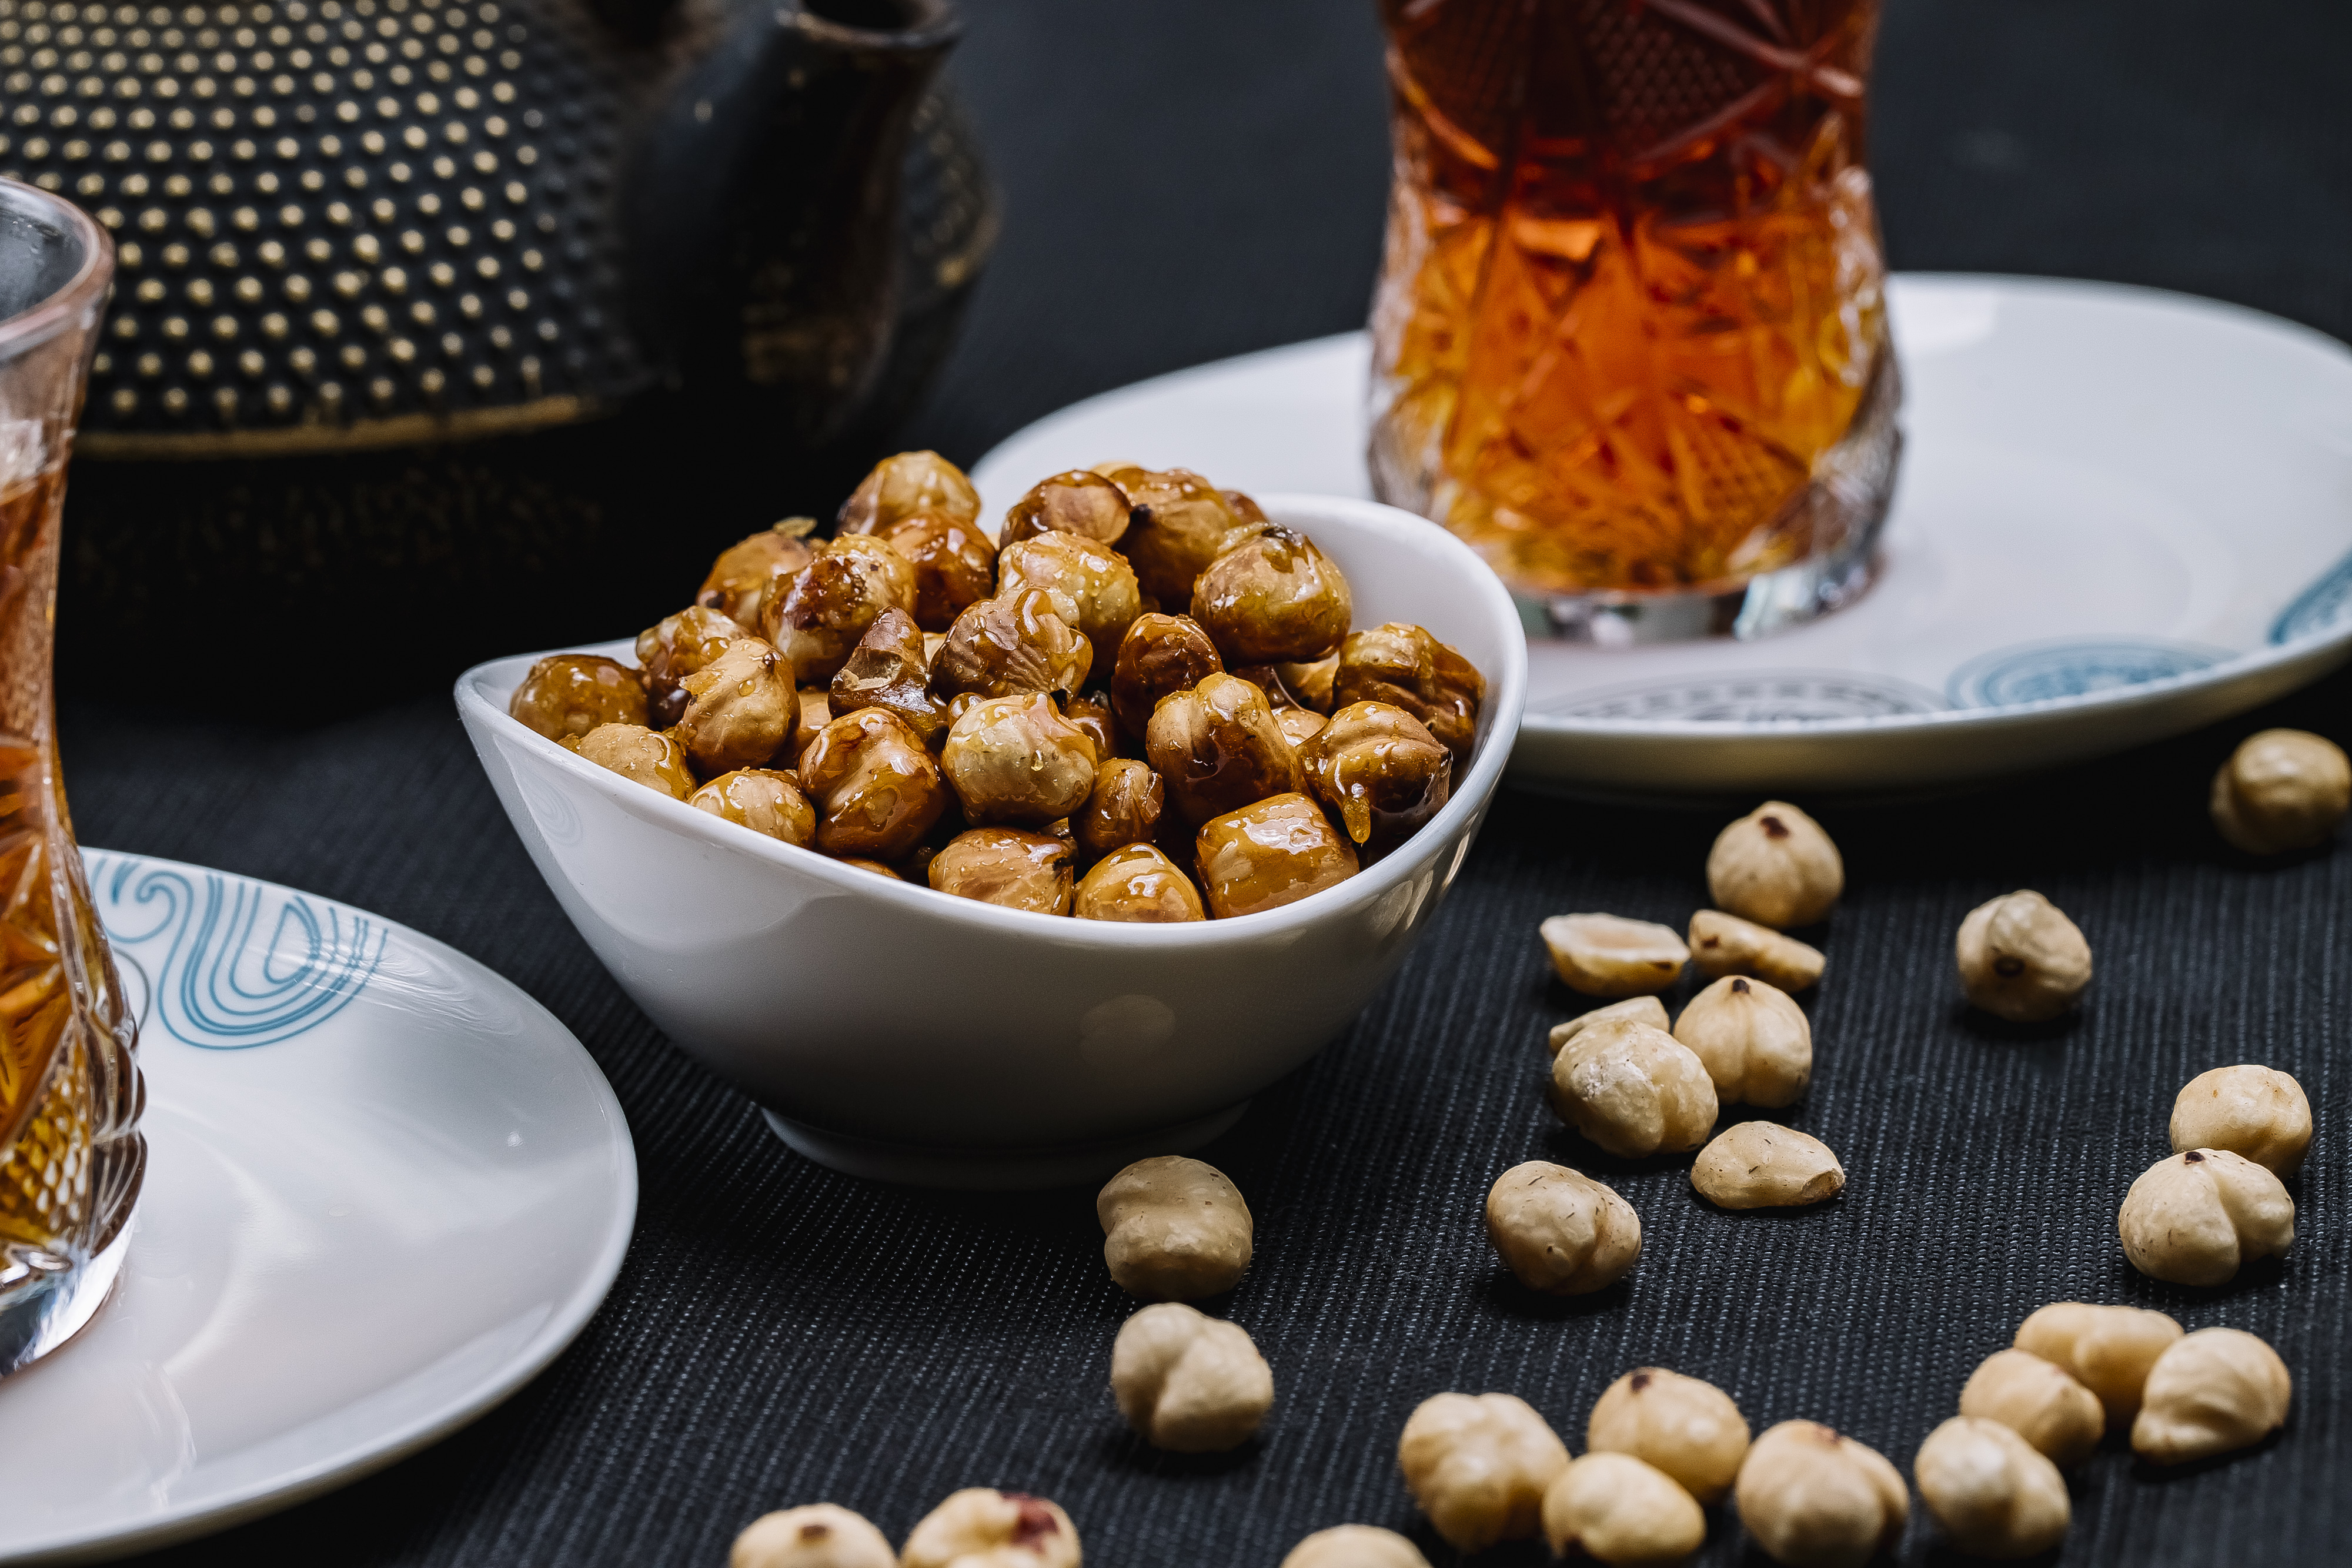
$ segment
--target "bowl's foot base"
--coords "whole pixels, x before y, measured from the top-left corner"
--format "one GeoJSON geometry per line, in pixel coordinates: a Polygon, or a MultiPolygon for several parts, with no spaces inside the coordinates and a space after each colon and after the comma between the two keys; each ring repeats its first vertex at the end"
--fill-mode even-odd
{"type": "Polygon", "coordinates": [[[1229,1129],[1248,1107],[1247,1101],[1199,1118],[1112,1139],[1081,1144],[999,1147],[895,1143],[838,1133],[788,1119],[764,1107],[762,1113],[772,1131],[794,1151],[821,1165],[861,1178],[923,1187],[968,1190],[1031,1190],[1099,1182],[1133,1161],[1155,1155],[1189,1153],[1229,1129]]]}

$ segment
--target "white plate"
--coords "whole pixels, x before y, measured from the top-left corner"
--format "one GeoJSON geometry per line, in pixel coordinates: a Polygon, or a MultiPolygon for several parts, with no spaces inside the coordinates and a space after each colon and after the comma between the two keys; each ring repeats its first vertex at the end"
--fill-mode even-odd
{"type": "Polygon", "coordinates": [[[140,1023],[150,1163],[117,1291],[79,1337],[0,1385],[0,1562],[87,1561],[152,1548],[280,1509],[412,1453],[481,1415],[542,1369],[587,1322],[615,1277],[634,1224],[635,1157],[622,1112],[592,1059],[558,1020],[510,983],[440,943],[349,907],[241,877],[145,857],[87,851],[89,877],[140,1023]]]}
{"type": "MultiPolygon", "coordinates": [[[[1986,277],[1905,275],[1892,281],[1893,320],[1906,384],[1906,447],[1877,584],[1860,601],[1818,622],[1754,642],[1717,641],[1615,650],[1531,639],[1528,708],[1513,761],[1514,777],[1601,791],[1875,790],[1954,783],[2085,758],[2189,729],[2271,700],[2352,657],[2352,350],[2315,332],[2234,306],[2120,286],[1986,277]]],[[[1363,496],[1368,345],[1358,332],[1202,366],[1091,399],[1033,424],[991,452],[973,473],[992,516],[1040,476],[1111,458],[1194,468],[1232,487],[1363,496]]]]}

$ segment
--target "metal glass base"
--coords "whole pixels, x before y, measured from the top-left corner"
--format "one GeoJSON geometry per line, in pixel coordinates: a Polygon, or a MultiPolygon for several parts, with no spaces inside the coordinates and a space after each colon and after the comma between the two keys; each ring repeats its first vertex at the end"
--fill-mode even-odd
{"type": "Polygon", "coordinates": [[[135,1218],[118,1228],[112,1240],[77,1269],[68,1260],[37,1249],[12,1247],[0,1250],[0,1377],[21,1369],[66,1343],[88,1323],[108,1298],[119,1276],[135,1223],[135,1218]]]}
{"type": "Polygon", "coordinates": [[[901,1144],[836,1133],[791,1120],[762,1108],[770,1128],[794,1151],[822,1165],[857,1177],[907,1186],[972,1191],[1033,1190],[1099,1182],[1139,1158],[1192,1152],[1230,1128],[1248,1107],[1246,1102],[1202,1117],[1110,1140],[1076,1145],[1001,1147],[901,1144]]]}

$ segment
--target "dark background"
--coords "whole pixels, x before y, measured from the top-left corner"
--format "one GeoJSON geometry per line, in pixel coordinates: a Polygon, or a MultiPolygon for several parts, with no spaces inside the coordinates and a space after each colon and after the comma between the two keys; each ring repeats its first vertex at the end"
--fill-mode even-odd
{"type": "MultiPolygon", "coordinates": [[[[1262,1440],[1216,1461],[1157,1457],[1124,1435],[1104,1389],[1111,1338],[1130,1304],[1107,1281],[1088,1193],[970,1199],[861,1185],[790,1155],[745,1102],[668,1048],[608,980],[547,894],[484,784],[445,695],[320,721],[268,708],[269,671],[198,668],[238,718],[205,722],[84,697],[62,719],[72,799],[87,841],[276,878],[404,920],[511,976],[571,1025],[605,1069],[631,1118],[644,1184],[636,1241],[608,1305],[554,1368],[468,1431],[339,1494],[157,1558],[173,1563],[719,1564],[735,1531],[763,1510],[827,1498],[867,1512],[895,1539],[955,1486],[1032,1489],[1068,1507],[1096,1565],[1272,1565],[1309,1530],[1353,1520],[1412,1531],[1438,1565],[1454,1560],[1418,1523],[1391,1458],[1403,1416],[1433,1391],[1507,1389],[1530,1399],[1579,1451],[1590,1403],[1619,1371],[1653,1361],[1721,1383],[1758,1428],[1790,1416],[1823,1419],[1908,1464],[1974,1364],[2048,1299],[2134,1301],[2263,1334],[2297,1378],[2289,1430],[2264,1448],[2183,1476],[2148,1472],[2114,1442],[2078,1475],[2066,1563],[2327,1563],[2352,1557],[2352,1235],[2345,1226],[2352,1010],[2352,852],[2258,868],[2220,847],[2202,810],[2210,771],[2243,733],[2291,722],[2352,743],[2352,677],[2182,741],[1984,794],[1822,815],[1847,852],[1851,892],[1826,931],[1814,1089],[1788,1119],[1828,1140],[1851,1173],[1843,1199],[1792,1218],[1720,1215],[1696,1201],[1677,1164],[1622,1166],[1559,1129],[1539,1101],[1542,1030],[1586,1005],[1550,980],[1533,927],[1548,913],[1600,908],[1679,925],[1704,897],[1701,863],[1720,816],[1604,809],[1507,792],[1423,946],[1348,1036],[1269,1094],[1208,1155],[1236,1178],[1259,1218],[1256,1267],[1220,1309],[1251,1331],[1275,1366],[1279,1400],[1262,1440]],[[2215,1292],[2156,1286],[2122,1262],[2112,1218],[2128,1181],[2161,1153],[2174,1091],[2202,1068],[2240,1060],[2294,1071],[2320,1115],[2291,1257],[2215,1292]],[[1571,1306],[1529,1297],[1492,1260],[1477,1216],[1493,1176],[1532,1156],[1608,1174],[1643,1216],[1647,1250],[1626,1285],[1571,1306]],[[2080,1019],[2040,1032],[1994,1029],[1963,1013],[1949,970],[1951,930],[1975,902],[2019,884],[2044,890],[2087,931],[2100,974],[2080,1019]]],[[[1173,367],[1360,325],[1376,258],[1387,166],[1379,38],[1370,0],[974,0],[957,71],[1006,195],[1005,237],[945,382],[903,438],[969,462],[1018,426],[1076,398],[1173,367]]],[[[2122,279],[2226,298],[2352,336],[2352,9],[2242,0],[1891,0],[1880,52],[1872,152],[1895,265],[2122,279]]],[[[1717,1513],[1706,1562],[1748,1560],[1729,1510],[1717,1513]]],[[[1937,1563],[1937,1531],[1916,1507],[1902,1561],[1937,1563]]],[[[791,495],[776,509],[831,509],[835,497],[791,495]]]]}

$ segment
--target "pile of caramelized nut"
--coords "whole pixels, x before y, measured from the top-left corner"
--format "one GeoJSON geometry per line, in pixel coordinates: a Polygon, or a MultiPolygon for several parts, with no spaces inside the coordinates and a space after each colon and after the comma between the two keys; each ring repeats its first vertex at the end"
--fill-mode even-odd
{"type": "Polygon", "coordinates": [[[997,541],[979,521],[980,497],[965,475],[934,453],[913,451],[878,464],[841,508],[834,538],[810,541],[804,518],[746,538],[719,554],[694,602],[637,637],[637,667],[581,653],[541,659],[511,696],[513,716],[594,762],[740,826],[876,873],[1006,907],[1110,921],[1181,922],[1267,911],[1329,887],[1394,849],[1438,812],[1472,747],[1486,683],[1470,661],[1415,624],[1352,630],[1349,585],[1307,537],[1193,473],[1110,463],[1044,479],[1009,509],[997,541]]]}

